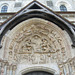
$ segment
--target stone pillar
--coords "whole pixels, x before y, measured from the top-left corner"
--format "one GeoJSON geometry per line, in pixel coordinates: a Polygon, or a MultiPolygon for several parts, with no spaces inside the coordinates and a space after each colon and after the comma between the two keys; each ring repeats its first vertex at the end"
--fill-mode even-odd
{"type": "Polygon", "coordinates": [[[13,75],[16,75],[16,69],[17,69],[16,65],[13,65],[13,75]]]}
{"type": "Polygon", "coordinates": [[[74,75],[74,66],[72,60],[70,63],[72,70],[72,75],[74,75]]]}
{"type": "Polygon", "coordinates": [[[60,71],[60,75],[63,75],[63,65],[61,63],[59,66],[60,71]]]}
{"type": "Polygon", "coordinates": [[[1,75],[1,66],[2,68],[1,62],[1,58],[0,61],[0,75],[1,75]]]}
{"type": "Polygon", "coordinates": [[[73,72],[73,74],[71,75],[74,75],[75,74],[74,70],[74,66],[72,66],[73,72]]]}
{"type": "Polygon", "coordinates": [[[12,69],[12,65],[10,65],[10,75],[13,75],[12,69]]]}
{"type": "Polygon", "coordinates": [[[4,68],[2,66],[1,71],[1,75],[4,75],[4,68]]]}
{"type": "Polygon", "coordinates": [[[73,61],[74,71],[74,75],[75,73],[75,58],[73,61]]]}
{"type": "Polygon", "coordinates": [[[4,61],[2,59],[1,66],[1,75],[4,75],[4,61]]]}
{"type": "Polygon", "coordinates": [[[0,63],[0,75],[1,75],[1,61],[0,63]]]}
{"type": "Polygon", "coordinates": [[[66,73],[67,71],[66,72],[66,67],[64,65],[64,75],[68,74],[66,73]]]}
{"type": "Polygon", "coordinates": [[[7,75],[10,75],[9,68],[9,64],[7,67],[7,75]]]}
{"type": "Polygon", "coordinates": [[[4,75],[7,75],[7,66],[5,64],[4,69],[4,75]]]}
{"type": "Polygon", "coordinates": [[[5,59],[4,61],[4,75],[7,75],[7,67],[8,63],[5,59]]]}
{"type": "Polygon", "coordinates": [[[72,75],[72,68],[70,64],[68,64],[69,71],[69,75],[72,75]]]}

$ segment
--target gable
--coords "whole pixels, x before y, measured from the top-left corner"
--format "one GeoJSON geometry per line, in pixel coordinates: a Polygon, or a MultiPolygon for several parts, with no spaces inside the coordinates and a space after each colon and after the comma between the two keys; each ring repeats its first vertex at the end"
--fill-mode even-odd
{"type": "Polygon", "coordinates": [[[54,12],[43,5],[36,1],[34,1],[32,2],[21,10],[10,19],[7,21],[2,25],[1,24],[0,30],[1,28],[0,33],[0,43],[2,39],[2,38],[6,33],[7,31],[12,29],[21,22],[31,18],[39,18],[47,20],[52,22],[63,30],[67,30],[66,31],[70,36],[72,40],[73,44],[74,47],[75,45],[75,32],[74,32],[72,24],[60,16],[55,13],[54,12]]]}

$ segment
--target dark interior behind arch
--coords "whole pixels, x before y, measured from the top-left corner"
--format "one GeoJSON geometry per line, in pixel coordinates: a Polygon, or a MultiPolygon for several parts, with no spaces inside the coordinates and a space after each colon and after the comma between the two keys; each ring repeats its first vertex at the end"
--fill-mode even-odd
{"type": "Polygon", "coordinates": [[[31,71],[33,72],[29,72],[22,75],[55,75],[53,74],[48,72],[42,71],[31,71]]]}

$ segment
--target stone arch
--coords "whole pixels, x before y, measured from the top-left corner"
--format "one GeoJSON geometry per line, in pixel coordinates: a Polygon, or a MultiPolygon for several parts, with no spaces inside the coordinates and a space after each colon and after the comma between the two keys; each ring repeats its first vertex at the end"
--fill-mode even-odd
{"type": "Polygon", "coordinates": [[[20,71],[18,74],[19,75],[25,74],[29,72],[38,71],[42,71],[50,73],[54,75],[59,75],[60,74],[59,71],[58,71],[55,69],[53,69],[47,66],[46,68],[43,64],[43,66],[35,66],[29,67],[20,71]]]}
{"type": "MultiPolygon", "coordinates": [[[[14,63],[18,65],[19,63],[19,65],[22,64],[32,65],[39,64],[43,65],[46,64],[57,63],[57,64],[60,70],[62,68],[60,67],[64,64],[62,63],[66,61],[69,59],[70,56],[71,58],[71,53],[69,45],[66,38],[65,39],[64,31],[54,24],[53,23],[43,19],[37,18],[32,18],[30,19],[29,19],[25,21],[22,22],[16,26],[10,31],[7,34],[5,42],[4,42],[5,44],[3,48],[4,50],[4,57],[2,58],[8,59],[9,64],[13,64],[14,63]],[[69,54],[69,56],[68,58],[67,54],[69,54]]],[[[62,71],[63,73],[63,70],[62,71]]]]}

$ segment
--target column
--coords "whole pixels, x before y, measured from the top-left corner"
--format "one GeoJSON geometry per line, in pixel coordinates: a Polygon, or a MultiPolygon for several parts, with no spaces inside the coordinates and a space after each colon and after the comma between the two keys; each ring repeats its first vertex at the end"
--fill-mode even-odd
{"type": "Polygon", "coordinates": [[[1,70],[1,75],[4,75],[4,61],[2,59],[1,70]]]}
{"type": "Polygon", "coordinates": [[[74,66],[72,65],[73,74],[71,75],[74,75],[75,74],[74,71],[74,66]]]}
{"type": "Polygon", "coordinates": [[[72,60],[70,63],[72,71],[72,75],[74,75],[74,66],[72,60]]]}
{"type": "Polygon", "coordinates": [[[4,68],[2,66],[1,71],[1,75],[4,75],[4,68]]]}
{"type": "Polygon", "coordinates": [[[0,63],[0,75],[1,75],[1,61],[0,63]]]}
{"type": "Polygon", "coordinates": [[[66,68],[65,65],[63,71],[64,69],[64,75],[68,74],[66,72],[66,68]]]}
{"type": "Polygon", "coordinates": [[[16,65],[13,65],[13,75],[16,75],[16,69],[17,69],[16,65]]]}
{"type": "Polygon", "coordinates": [[[7,75],[11,75],[9,73],[9,64],[7,67],[7,75]]]}
{"type": "Polygon", "coordinates": [[[72,75],[72,68],[70,64],[68,64],[69,71],[69,75],[72,75]]]}
{"type": "Polygon", "coordinates": [[[8,63],[5,59],[4,61],[4,75],[7,75],[7,69],[8,63]]]}
{"type": "Polygon", "coordinates": [[[63,65],[61,63],[59,66],[60,71],[60,75],[63,75],[63,65]]]}
{"type": "Polygon", "coordinates": [[[73,63],[74,69],[74,75],[75,73],[75,59],[73,59],[73,63]]]}
{"type": "Polygon", "coordinates": [[[12,73],[12,65],[10,65],[10,75],[14,75],[12,73]]]}
{"type": "Polygon", "coordinates": [[[7,66],[5,64],[4,69],[4,75],[7,75],[7,66]]]}

